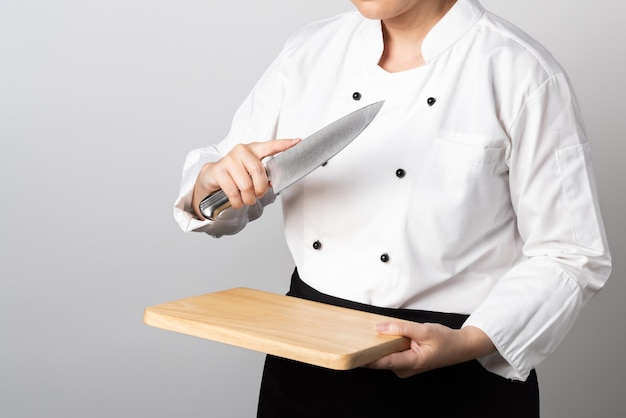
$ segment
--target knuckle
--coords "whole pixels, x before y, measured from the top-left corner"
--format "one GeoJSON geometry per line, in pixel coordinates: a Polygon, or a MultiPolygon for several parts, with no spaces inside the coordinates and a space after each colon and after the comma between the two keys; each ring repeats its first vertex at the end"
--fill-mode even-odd
{"type": "Polygon", "coordinates": [[[238,144],[236,144],[232,149],[231,153],[239,153],[246,150],[247,149],[247,145],[240,143],[238,144]]]}
{"type": "Polygon", "coordinates": [[[236,200],[239,198],[240,194],[239,190],[235,188],[230,188],[226,190],[223,190],[224,192],[232,202],[232,200],[236,200]]]}
{"type": "Polygon", "coordinates": [[[249,167],[249,173],[254,176],[261,176],[265,174],[265,169],[259,160],[258,163],[254,164],[249,167]]]}
{"type": "Polygon", "coordinates": [[[242,193],[249,193],[254,190],[253,182],[249,179],[244,179],[246,180],[242,180],[239,185],[239,188],[242,193]]]}
{"type": "Polygon", "coordinates": [[[245,196],[243,200],[243,203],[249,206],[253,205],[255,204],[257,200],[256,196],[245,196]]]}
{"type": "Polygon", "coordinates": [[[223,177],[226,173],[227,171],[225,165],[225,161],[226,157],[225,157],[213,166],[212,171],[213,176],[219,177],[223,177]]]}
{"type": "Polygon", "coordinates": [[[227,175],[232,167],[233,167],[235,163],[235,159],[232,157],[233,156],[229,154],[221,158],[220,160],[215,166],[214,171],[222,175],[227,175]]]}

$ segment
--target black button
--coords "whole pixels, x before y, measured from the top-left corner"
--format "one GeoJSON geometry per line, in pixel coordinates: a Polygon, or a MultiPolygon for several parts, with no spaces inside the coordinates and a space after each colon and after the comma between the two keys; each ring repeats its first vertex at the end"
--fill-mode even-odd
{"type": "Polygon", "coordinates": [[[317,240],[312,244],[314,245],[312,245],[315,250],[317,250],[321,249],[322,245],[320,241],[318,240],[317,240]]]}
{"type": "Polygon", "coordinates": [[[385,253],[380,256],[380,260],[384,263],[385,263],[389,262],[390,258],[388,254],[386,253],[385,253]]]}
{"type": "Polygon", "coordinates": [[[433,106],[435,104],[436,100],[434,97],[430,97],[427,99],[427,103],[429,106],[433,106]]]}
{"type": "Polygon", "coordinates": [[[362,96],[361,93],[357,92],[354,92],[352,96],[353,99],[357,101],[361,99],[362,96]]]}
{"type": "Polygon", "coordinates": [[[405,177],[406,173],[407,172],[403,169],[400,168],[396,170],[396,173],[395,173],[398,178],[402,178],[405,177]]]}

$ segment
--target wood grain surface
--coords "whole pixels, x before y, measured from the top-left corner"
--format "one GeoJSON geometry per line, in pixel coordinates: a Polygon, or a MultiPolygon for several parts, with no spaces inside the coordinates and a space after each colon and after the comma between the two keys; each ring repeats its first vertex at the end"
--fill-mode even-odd
{"type": "Polygon", "coordinates": [[[361,366],[390,353],[404,350],[409,347],[409,340],[403,337],[378,335],[374,327],[377,323],[395,319],[378,315],[248,288],[236,288],[187,298],[146,308],[144,314],[144,322],[151,326],[233,345],[336,370],[346,370],[361,366]]]}

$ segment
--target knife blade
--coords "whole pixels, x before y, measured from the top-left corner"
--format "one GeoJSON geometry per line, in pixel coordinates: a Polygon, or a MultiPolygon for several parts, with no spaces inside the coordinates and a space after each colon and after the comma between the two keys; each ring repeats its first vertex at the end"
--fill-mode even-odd
{"type": "MultiPolygon", "coordinates": [[[[283,190],[307,175],[337,154],[358,136],[371,122],[376,117],[385,101],[379,101],[361,108],[346,115],[319,130],[292,147],[272,157],[264,163],[273,191],[277,195],[283,190]]],[[[227,196],[221,189],[205,197],[199,204],[200,211],[205,218],[212,220],[216,220],[220,213],[231,206],[227,196]]]]}

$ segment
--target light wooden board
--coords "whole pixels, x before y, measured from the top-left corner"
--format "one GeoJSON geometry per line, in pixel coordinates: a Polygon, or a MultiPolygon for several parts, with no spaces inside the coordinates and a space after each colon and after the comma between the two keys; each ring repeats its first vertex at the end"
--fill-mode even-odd
{"type": "Polygon", "coordinates": [[[147,325],[208,339],[336,370],[347,370],[364,365],[387,354],[404,350],[409,347],[409,340],[403,337],[378,335],[374,324],[395,319],[378,315],[247,288],[235,288],[187,298],[146,308],[144,314],[144,321],[147,325]]]}

